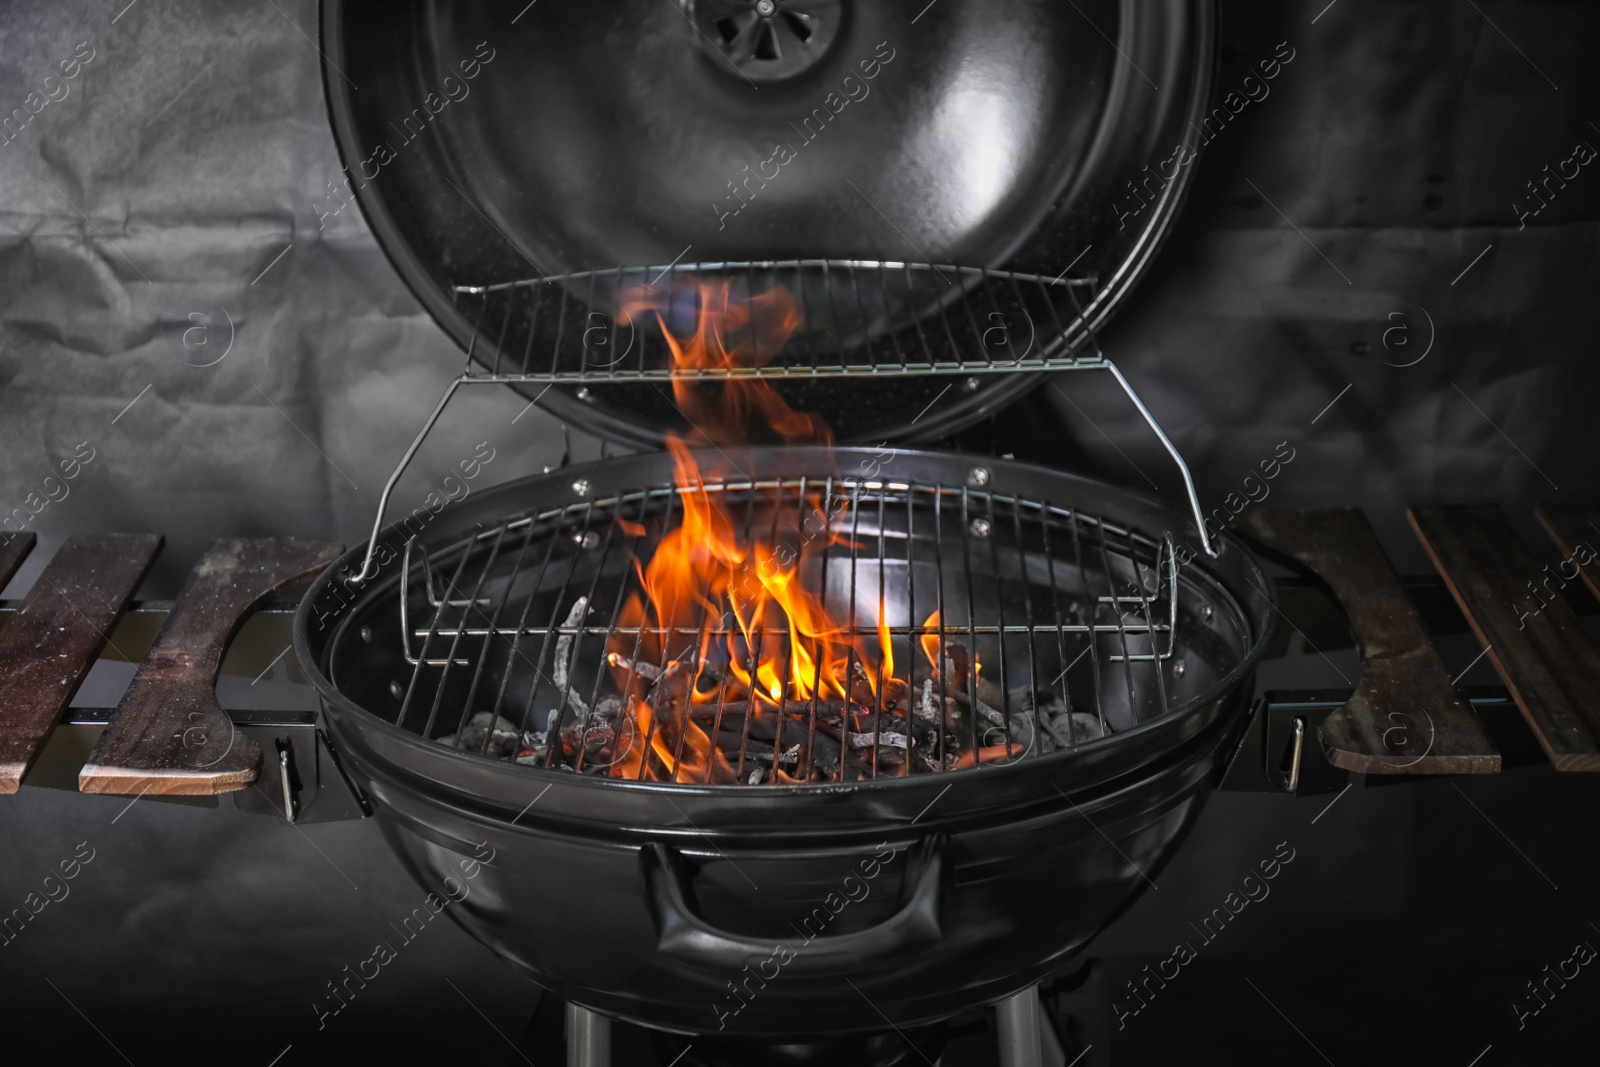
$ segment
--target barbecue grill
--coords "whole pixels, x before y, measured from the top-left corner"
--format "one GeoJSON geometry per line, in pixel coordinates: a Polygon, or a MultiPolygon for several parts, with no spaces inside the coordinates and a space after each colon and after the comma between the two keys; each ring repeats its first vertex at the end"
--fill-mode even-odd
{"type": "MultiPolygon", "coordinates": [[[[529,9],[513,69],[431,138],[406,143],[412,163],[353,189],[386,251],[467,357],[386,486],[370,539],[314,585],[297,619],[296,644],[338,740],[396,850],[429,889],[484,845],[497,857],[457,921],[515,965],[578,1008],[702,1037],[700,1057],[823,1056],[815,1021],[887,1064],[910,1051],[882,1034],[1024,993],[1128,904],[1189,825],[1237,737],[1249,676],[1273,631],[1273,587],[1247,548],[1207,530],[1183,459],[1095,338],[1170,226],[1189,172],[1153,178],[1137,212],[1113,204],[1131,164],[1180,136],[1206,97],[1212,12],[1207,3],[1092,5],[1127,48],[1027,10],[1041,48],[1024,47],[986,7],[948,3],[911,30],[864,6],[630,5],[626,16],[671,38],[579,99],[570,76],[612,64],[613,39],[565,8],[529,9]],[[526,479],[479,496],[421,532],[383,522],[394,486],[461,385],[511,386],[580,426],[637,446],[694,437],[715,447],[619,458],[526,479]],[[986,415],[1048,371],[1111,372],[1183,473],[1188,512],[1083,478],[1004,460],[907,450],[986,415]],[[814,146],[782,176],[745,184],[713,233],[694,222],[705,177],[755,131],[812,94],[881,77],[875,130],[885,163],[845,183],[814,146]],[[739,561],[690,608],[663,605],[650,574],[678,530],[704,511],[739,561]],[[924,176],[901,173],[923,121],[974,106],[994,112],[951,132],[990,140],[951,157],[932,197],[949,208],[897,225],[875,197],[929,197],[924,176]],[[818,412],[844,441],[885,441],[877,451],[793,445],[779,420],[705,429],[705,409],[743,388],[769,411],[818,412]],[[866,862],[894,884],[813,938],[798,933],[819,896],[866,862]],[[550,159],[591,157],[605,125],[635,138],[628,157],[577,188],[550,159]],[[749,607],[750,569],[797,587],[816,615],[749,607]],[[596,933],[537,903],[576,881],[608,918],[596,933]],[[665,84],[686,105],[668,121],[635,126],[665,84]],[[977,86],[966,69],[1004,56],[1017,68],[977,86]],[[1120,861],[1084,846],[1103,832],[1118,844],[1120,861]],[[525,100],[547,94],[568,106],[530,115],[525,100]]],[[[477,36],[486,9],[419,5],[372,24],[355,5],[324,5],[330,112],[348,162],[385,134],[375,94],[348,92],[347,81],[416,96],[477,36]]],[[[1028,994],[1015,1009],[1027,1064],[1028,994]]]]}
{"type": "MultiPolygon", "coordinates": [[[[364,563],[360,547],[307,594],[296,646],[322,688],[333,731],[367,787],[391,841],[425,885],[434,886],[485,841],[498,858],[479,878],[494,904],[466,911],[468,929],[546,986],[579,1004],[660,1028],[799,1042],[810,1033],[798,1004],[826,1012],[832,1032],[881,1031],[882,1016],[840,980],[846,977],[901,1025],[921,1025],[1029,986],[1129,902],[1193,818],[1237,729],[1242,685],[1272,630],[1271,588],[1248,552],[1232,541],[1208,567],[1175,565],[1172,509],[1072,475],[1001,460],[900,452],[880,478],[827,484],[850,500],[849,540],[804,577],[850,618],[849,605],[890,604],[885,618],[915,691],[931,677],[911,651],[919,638],[966,643],[994,671],[999,724],[967,719],[989,751],[1022,737],[1040,745],[1027,710],[1071,702],[1062,745],[1046,756],[1020,743],[1000,759],[955,770],[930,761],[886,767],[880,750],[891,717],[879,706],[859,709],[871,739],[854,747],[823,701],[794,701],[775,715],[789,733],[762,746],[769,759],[790,745],[814,784],[749,785],[749,771],[772,772],[752,754],[751,717],[712,700],[694,712],[710,735],[726,739],[736,784],[643,776],[649,760],[619,777],[616,754],[599,768],[553,744],[526,766],[504,756],[489,729],[466,730],[475,715],[550,731],[581,727],[604,693],[606,648],[643,642],[645,629],[618,626],[618,610],[638,578],[630,558],[672,521],[679,496],[662,455],[624,457],[510,484],[482,495],[422,543],[391,527],[392,562],[326,627],[310,608],[364,563]],[[829,936],[802,945],[791,929],[848,872],[888,841],[898,885],[829,936]],[[730,1017],[727,984],[786,937],[797,944],[783,981],[730,1017]],[[520,907],[578,879],[608,917],[604,935],[575,927],[561,910],[520,907]],[[1113,835],[1127,860],[1107,862],[1095,827],[1113,835]],[[941,609],[938,629],[918,627],[925,606],[941,609]]],[[[760,449],[727,457],[743,473],[715,485],[753,527],[803,506],[808,473],[830,463],[825,450],[760,449]]],[[[876,453],[843,449],[836,460],[854,467],[876,453]]],[[[788,642],[776,626],[752,640],[788,642]]],[[[712,618],[692,638],[723,632],[712,618]]]]}

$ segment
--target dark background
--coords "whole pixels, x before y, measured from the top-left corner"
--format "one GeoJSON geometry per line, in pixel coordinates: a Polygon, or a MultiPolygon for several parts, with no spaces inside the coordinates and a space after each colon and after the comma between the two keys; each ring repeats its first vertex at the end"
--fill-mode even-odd
{"type": "MultiPolygon", "coordinates": [[[[1600,148],[1593,3],[1225,2],[1218,87],[1226,91],[1285,40],[1297,57],[1206,151],[1190,201],[1152,273],[1103,339],[1191,462],[1206,506],[1215,506],[1281,440],[1298,454],[1273,485],[1272,504],[1361,504],[1404,570],[1427,568],[1402,519],[1410,502],[1496,501],[1545,554],[1530,520],[1535,502],[1596,499],[1596,236],[1600,172],[1589,165],[1519,232],[1513,201],[1582,139],[1600,148]]],[[[69,531],[159,530],[169,545],[144,595],[169,596],[207,541],[223,534],[359,538],[382,482],[461,358],[405,291],[353,208],[319,224],[312,204],[340,171],[323,109],[313,3],[28,2],[0,11],[0,111],[10,112],[84,39],[96,50],[64,100],[48,104],[0,153],[0,494],[7,512],[83,440],[97,456],[34,524],[42,545],[9,591],[17,597],[69,531]],[[198,301],[223,309],[234,325],[226,357],[209,368],[180,340],[198,301]]],[[[1520,1032],[1508,1006],[1523,982],[1600,935],[1600,865],[1588,830],[1600,816],[1600,785],[1538,766],[1488,779],[1353,790],[1312,826],[1328,799],[1217,794],[1185,849],[1126,917],[1092,947],[1113,988],[1159,960],[1281,840],[1299,851],[1267,900],[1247,911],[1112,1041],[1117,1062],[1448,1063],[1553,1062],[1586,1046],[1600,979],[1589,967],[1520,1032]]],[[[0,1018],[66,1059],[140,1064],[202,1059],[290,1066],[382,1051],[522,1062],[494,1030],[519,1037],[536,991],[451,925],[436,924],[349,1009],[317,1034],[311,1000],[421,898],[368,822],[296,828],[234,811],[86,796],[31,788],[0,801],[0,909],[13,907],[83,840],[97,850],[71,891],[0,951],[0,1018]]],[[[1175,494],[1177,479],[1108,380],[1071,374],[964,441],[1175,494]]],[[[418,498],[481,439],[497,448],[486,478],[500,480],[557,462],[561,428],[511,393],[471,390],[458,401],[396,499],[418,498]]]]}

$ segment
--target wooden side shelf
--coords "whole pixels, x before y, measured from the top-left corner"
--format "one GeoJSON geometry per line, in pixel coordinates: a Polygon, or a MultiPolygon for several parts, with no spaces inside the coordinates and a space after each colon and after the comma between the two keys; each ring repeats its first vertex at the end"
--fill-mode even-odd
{"type": "Polygon", "coordinates": [[[1600,505],[1545,505],[1537,509],[1537,517],[1566,558],[1556,568],[1558,581],[1565,582],[1580,575],[1594,597],[1600,598],[1600,505]]]}
{"type": "Polygon", "coordinates": [[[1327,758],[1336,767],[1360,773],[1426,774],[1499,773],[1502,758],[1476,715],[1457,694],[1427,630],[1363,513],[1358,509],[1262,509],[1248,514],[1241,527],[1264,545],[1294,558],[1324,579],[1344,607],[1361,654],[1362,678],[1348,702],[1329,715],[1318,731],[1327,758]]]}
{"type": "Polygon", "coordinates": [[[1545,582],[1548,574],[1530,553],[1499,509],[1492,505],[1414,507],[1407,512],[1412,525],[1510,693],[1555,767],[1563,771],[1600,771],[1600,652],[1583,631],[1573,610],[1545,582]]]}
{"type": "MultiPolygon", "coordinates": [[[[106,642],[109,634],[161,548],[164,539],[157,535],[100,534],[69,536],[31,588],[16,615],[0,633],[0,794],[17,793],[25,773],[106,642]]],[[[20,557],[11,562],[13,572],[20,557]]]]}
{"type": "Polygon", "coordinates": [[[216,678],[227,643],[249,611],[281,590],[322,571],[342,554],[344,546],[329,542],[276,538],[247,540],[217,540],[191,574],[134,679],[78,777],[80,791],[92,793],[210,795],[244,788],[256,780],[261,754],[258,744],[237,730],[215,699],[216,678]]]}
{"type": "Polygon", "coordinates": [[[6,536],[6,540],[0,543],[0,590],[8,583],[31,552],[36,542],[36,536],[31,532],[6,536]]]}

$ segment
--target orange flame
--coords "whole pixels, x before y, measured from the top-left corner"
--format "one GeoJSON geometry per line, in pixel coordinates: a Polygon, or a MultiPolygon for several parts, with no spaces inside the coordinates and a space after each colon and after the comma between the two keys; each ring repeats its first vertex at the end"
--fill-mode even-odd
{"type": "Polygon", "coordinates": [[[941,668],[939,649],[940,645],[940,636],[938,631],[942,614],[936,610],[928,616],[923,625],[925,632],[918,637],[919,644],[924,655],[936,671],[941,668]]]}
{"type": "MultiPolygon", "coordinates": [[[[641,635],[627,641],[613,635],[608,660],[627,707],[610,773],[622,778],[687,782],[735,781],[738,773],[713,741],[713,709],[741,700],[747,715],[776,722],[787,702],[852,699],[851,684],[858,666],[874,696],[895,676],[891,634],[880,602],[875,620],[877,649],[837,621],[810,586],[822,587],[819,556],[829,545],[850,544],[839,531],[842,524],[819,497],[806,501],[810,515],[802,524],[791,521],[768,538],[742,539],[718,491],[708,486],[690,444],[668,433],[681,516],[639,568],[643,597],[631,597],[619,616],[619,628],[641,635]],[[659,670],[692,658],[693,669],[660,675],[626,666],[636,659],[659,670]]],[[[624,291],[617,319],[627,323],[653,312],[672,355],[675,402],[695,427],[695,437],[714,445],[744,443],[752,428],[768,427],[786,441],[831,443],[831,432],[818,415],[795,412],[765,379],[734,376],[712,383],[696,380],[695,371],[757,367],[770,360],[803,322],[795,296],[781,286],[743,302],[730,298],[730,284],[695,283],[662,293],[643,286],[624,291]],[[680,338],[667,325],[692,302],[694,329],[680,338]]],[[[774,762],[770,781],[798,781],[774,762]]]]}
{"type": "Polygon", "coordinates": [[[649,286],[630,287],[621,294],[618,323],[627,324],[650,311],[656,313],[672,357],[674,400],[699,434],[716,444],[744,444],[753,422],[768,426],[788,442],[831,443],[831,430],[818,415],[793,411],[765,378],[733,377],[714,383],[698,380],[695,372],[735,370],[762,366],[772,359],[804,321],[797,301],[789,290],[781,286],[744,301],[731,299],[731,281],[716,284],[697,282],[662,295],[649,286]],[[696,317],[694,330],[684,339],[673,334],[666,321],[692,300],[696,317]]]}

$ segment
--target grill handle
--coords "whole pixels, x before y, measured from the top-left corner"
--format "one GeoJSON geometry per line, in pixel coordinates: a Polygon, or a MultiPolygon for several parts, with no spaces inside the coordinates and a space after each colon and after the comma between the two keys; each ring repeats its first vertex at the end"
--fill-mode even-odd
{"type": "MultiPolygon", "coordinates": [[[[684,860],[672,848],[658,842],[645,845],[642,856],[647,887],[658,930],[658,950],[680,961],[710,971],[736,973],[748,965],[756,970],[763,964],[779,967],[778,973],[810,977],[836,977],[868,965],[883,965],[913,954],[938,942],[942,935],[941,916],[946,878],[947,835],[934,834],[912,847],[902,895],[905,902],[893,916],[871,928],[853,933],[804,941],[800,937],[764,939],[732,934],[713,927],[690,906],[684,860]]],[[[760,972],[768,980],[776,975],[760,972]]]]}

